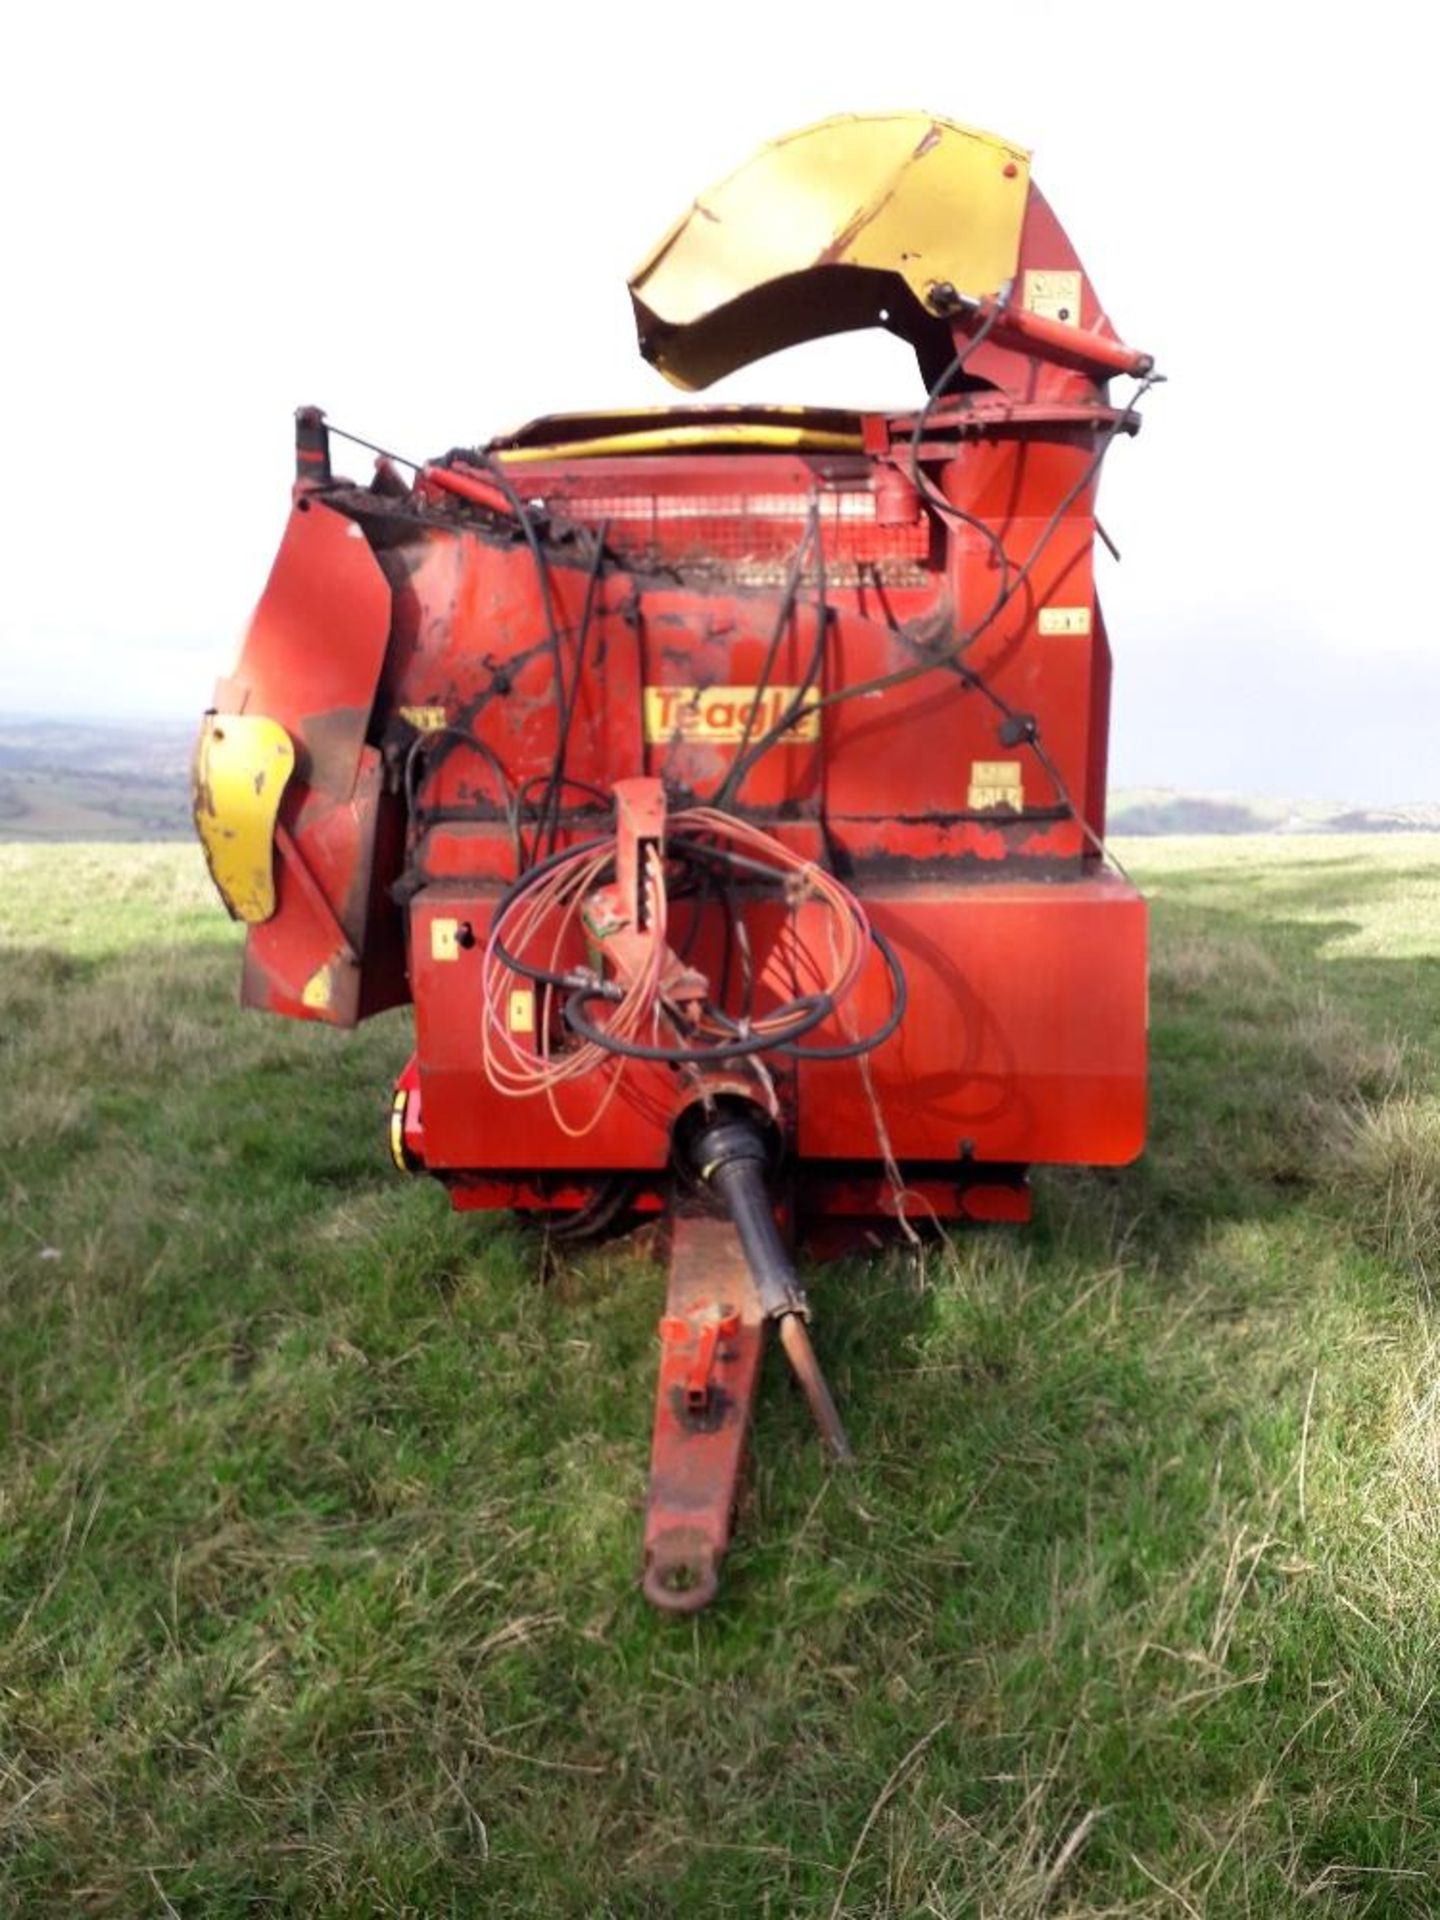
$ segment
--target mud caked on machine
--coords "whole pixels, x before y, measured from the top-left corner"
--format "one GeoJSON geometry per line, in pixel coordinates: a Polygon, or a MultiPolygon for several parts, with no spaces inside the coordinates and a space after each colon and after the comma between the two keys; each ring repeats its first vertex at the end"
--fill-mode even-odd
{"type": "Polygon", "coordinates": [[[834,1456],[847,1442],[813,1348],[792,1247],[834,1251],[888,1223],[1026,1220],[1033,1164],[1122,1165],[1141,1151],[1146,1107],[1146,906],[1103,853],[1111,658],[1092,573],[1099,471],[1155,372],[1119,338],[1019,147],[927,114],[835,118],[774,143],[692,205],[630,281],[642,354],[677,386],[695,390],[775,350],[848,329],[882,326],[914,347],[926,394],[906,413],[727,404],[552,417],[415,467],[381,450],[365,483],[339,477],[324,414],[299,410],[292,514],[232,677],[221,682],[196,752],[195,818],[220,895],[246,927],[243,1004],[342,1027],[413,1001],[416,1050],[395,1088],[390,1143],[398,1164],[439,1178],[457,1209],[515,1209],[574,1239],[648,1213],[668,1216],[669,1261],[644,1547],[644,1592],[659,1608],[693,1612],[716,1593],[766,1327],[773,1322],[834,1456]]]}

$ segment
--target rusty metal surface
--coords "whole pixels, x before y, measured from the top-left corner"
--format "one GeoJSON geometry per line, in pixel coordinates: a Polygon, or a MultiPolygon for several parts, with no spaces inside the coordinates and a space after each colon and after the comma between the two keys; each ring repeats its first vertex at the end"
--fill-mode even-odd
{"type": "Polygon", "coordinates": [[[729,1542],[764,1334],[760,1305],[733,1226],[725,1220],[682,1215],[673,1222],[665,1313],[660,1324],[660,1359],[645,1530],[644,1594],[656,1608],[673,1613],[692,1613],[708,1605],[718,1591],[720,1565],[729,1542]]]}

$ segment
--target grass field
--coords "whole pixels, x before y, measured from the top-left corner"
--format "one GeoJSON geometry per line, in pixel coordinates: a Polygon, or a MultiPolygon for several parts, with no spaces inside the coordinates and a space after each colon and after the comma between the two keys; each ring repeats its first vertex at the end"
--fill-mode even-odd
{"type": "Polygon", "coordinates": [[[450,1216],[439,1189],[392,1174],[382,1145],[388,1081],[408,1046],[399,1015],[346,1038],[234,1012],[238,947],[190,848],[0,848],[1,1223],[0,1228],[0,1909],[7,1913],[966,1916],[1431,1915],[1440,1909],[1440,838],[1152,842],[1127,849],[1155,900],[1153,1148],[1126,1173],[1040,1175],[1034,1228],[965,1234],[914,1269],[895,1257],[816,1273],[817,1330],[861,1463],[831,1475],[777,1367],[766,1374],[742,1529],[719,1608],[684,1625],[653,1618],[635,1589],[660,1279],[624,1243],[569,1257],[541,1284],[537,1244],[514,1227],[450,1216]]]}

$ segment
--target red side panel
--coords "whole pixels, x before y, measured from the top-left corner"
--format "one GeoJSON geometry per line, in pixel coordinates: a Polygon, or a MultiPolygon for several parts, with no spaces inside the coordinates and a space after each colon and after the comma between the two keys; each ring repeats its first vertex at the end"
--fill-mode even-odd
{"type": "Polygon", "coordinates": [[[276,861],[277,912],[270,920],[248,930],[241,999],[245,1006],[346,1027],[409,998],[404,968],[403,924],[387,893],[388,881],[399,872],[404,820],[396,797],[383,793],[380,754],[365,746],[350,797],[338,801],[321,792],[291,789],[286,795],[276,861]]]}
{"type": "Polygon", "coordinates": [[[266,587],[252,617],[235,674],[217,690],[219,710],[261,712],[283,724],[298,749],[294,783],[341,801],[353,792],[389,633],[391,597],[389,587],[359,524],[321,502],[301,496],[292,512],[266,587]]]}
{"type": "Polygon", "coordinates": [[[276,848],[277,911],[248,934],[242,1004],[343,1026],[407,998],[403,959],[403,926],[385,891],[398,869],[402,820],[397,798],[385,795],[379,753],[365,742],[390,632],[391,590],[359,525],[333,509],[303,494],[295,504],[265,591],[253,616],[234,675],[217,689],[218,710],[262,713],[283,724],[296,746],[296,769],[282,805],[276,848]]]}
{"type": "Polygon", "coordinates": [[[1102,611],[1097,598],[1094,614],[1095,625],[1089,747],[1085,794],[1076,798],[1094,834],[1102,841],[1106,833],[1108,754],[1112,677],[1112,657],[1102,611]]]}
{"type": "MultiPolygon", "coordinates": [[[[1146,1116],[1146,908],[1138,892],[1110,874],[1082,880],[903,885],[866,891],[865,907],[898,952],[909,986],[909,1008],[900,1032],[871,1056],[871,1080],[897,1159],[1113,1165],[1129,1163],[1143,1148],[1146,1116]]],[[[877,1154],[875,1120],[861,1072],[855,1063],[807,1064],[800,1069],[798,1150],[806,1160],[877,1154]]],[[[883,970],[873,964],[851,1004],[852,1030],[865,1032],[881,1022],[890,1001],[883,970]]]]}
{"type": "MultiPolygon", "coordinates": [[[[609,1075],[594,1074],[557,1092],[559,1120],[544,1096],[510,1097],[494,1089],[485,1073],[482,1029],[481,966],[496,889],[444,883],[425,887],[410,904],[411,960],[416,1008],[416,1036],[425,1119],[425,1159],[431,1169],[488,1170],[661,1169],[667,1164],[676,1102],[675,1075],[666,1067],[629,1063],[611,1096],[609,1075]]],[[[584,957],[579,951],[563,956],[568,964],[584,957]]]]}
{"type": "MultiPolygon", "coordinates": [[[[1127,1163],[1142,1150],[1146,1118],[1146,906],[1139,895],[1114,875],[1060,880],[876,883],[862,891],[866,911],[892,942],[906,973],[909,1006],[901,1030],[869,1057],[871,1086],[897,1159],[933,1166],[1127,1163]]],[[[411,904],[412,955],[427,1164],[433,1168],[513,1173],[534,1169],[660,1169],[668,1159],[669,1131],[686,1089],[667,1068],[630,1065],[596,1125],[575,1136],[561,1127],[543,1097],[504,1097],[486,1079],[481,1036],[480,963],[496,890],[457,880],[426,887],[411,904]]],[[[777,1062],[782,1104],[793,1113],[795,1150],[805,1162],[880,1161],[875,1111],[859,1064],[849,1061],[802,1063],[791,1101],[785,1067],[777,1062]]],[[[794,993],[796,953],[821,951],[825,935],[820,909],[802,908],[794,921],[777,902],[754,902],[747,913],[761,1007],[794,993]]],[[[832,1021],[806,1043],[832,1044],[881,1025],[891,1006],[888,976],[877,956],[856,993],[843,1028],[832,1021]]],[[[560,1091],[561,1115],[578,1129],[599,1104],[603,1088],[588,1081],[560,1091]]],[[[702,928],[693,958],[717,977],[725,926],[717,908],[702,928]]]]}

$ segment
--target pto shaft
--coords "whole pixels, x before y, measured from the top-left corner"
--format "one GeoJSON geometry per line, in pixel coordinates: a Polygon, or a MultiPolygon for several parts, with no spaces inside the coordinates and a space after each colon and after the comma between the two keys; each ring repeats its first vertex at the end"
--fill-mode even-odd
{"type": "Polygon", "coordinates": [[[765,1178],[767,1147],[758,1125],[743,1115],[728,1113],[706,1125],[690,1142],[690,1152],[699,1177],[719,1195],[731,1216],[765,1317],[777,1321],[782,1347],[810,1406],[825,1445],[836,1463],[848,1463],[853,1458],[845,1430],[808,1335],[809,1307],[793,1263],[781,1237],[765,1178]]]}

